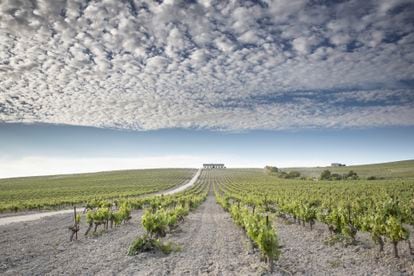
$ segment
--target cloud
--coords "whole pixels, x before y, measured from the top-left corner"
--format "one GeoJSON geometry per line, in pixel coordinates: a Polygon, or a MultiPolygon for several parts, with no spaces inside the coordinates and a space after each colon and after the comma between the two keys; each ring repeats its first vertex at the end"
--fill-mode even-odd
{"type": "Polygon", "coordinates": [[[164,128],[200,128],[232,130],[242,129],[274,129],[328,127],[371,127],[375,126],[414,125],[414,28],[413,24],[414,6],[411,1],[365,1],[349,0],[338,3],[297,0],[233,1],[71,1],[10,1],[0,2],[0,122],[36,122],[144,130],[164,128]]]}

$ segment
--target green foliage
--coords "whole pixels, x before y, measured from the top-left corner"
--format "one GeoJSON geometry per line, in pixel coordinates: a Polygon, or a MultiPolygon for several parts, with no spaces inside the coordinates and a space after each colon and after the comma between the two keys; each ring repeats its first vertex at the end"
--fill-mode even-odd
{"type": "Polygon", "coordinates": [[[118,226],[123,222],[127,222],[132,217],[130,216],[131,210],[128,201],[117,202],[115,205],[111,202],[102,200],[98,201],[94,199],[92,202],[88,202],[87,207],[86,220],[89,225],[89,227],[85,234],[86,236],[90,231],[92,226],[95,225],[95,233],[98,226],[103,225],[105,229],[109,229],[109,222],[112,229],[113,225],[118,226]],[[117,210],[113,210],[113,206],[119,205],[117,210]]]}
{"type": "Polygon", "coordinates": [[[151,211],[147,209],[142,217],[142,224],[150,237],[164,237],[168,228],[169,217],[168,216],[167,212],[164,210],[158,210],[154,212],[151,211]]]}
{"type": "Polygon", "coordinates": [[[357,173],[352,170],[351,169],[348,173],[343,176],[344,179],[352,180],[356,180],[360,178],[359,177],[357,173]]]}
{"type": "Polygon", "coordinates": [[[79,214],[77,214],[75,218],[76,225],[77,224],[79,224],[81,220],[81,215],[79,214]]]}
{"type": "Polygon", "coordinates": [[[88,224],[93,223],[94,219],[94,211],[92,210],[88,210],[90,211],[87,211],[86,215],[86,219],[88,224]]]}
{"type": "Polygon", "coordinates": [[[226,199],[217,192],[216,193],[216,198],[218,203],[224,208],[229,211],[234,222],[245,230],[247,235],[259,249],[263,256],[270,261],[277,260],[280,254],[278,242],[276,233],[270,224],[266,215],[262,214],[250,212],[248,206],[253,204],[252,199],[245,201],[241,198],[242,205],[240,208],[239,203],[234,202],[230,205],[230,197],[226,199]]]}
{"type": "Polygon", "coordinates": [[[135,239],[128,249],[128,250],[127,254],[130,256],[137,255],[138,253],[145,252],[152,250],[153,250],[154,246],[154,239],[149,239],[148,236],[143,236],[136,239],[135,239]]]}
{"type": "Polygon", "coordinates": [[[294,178],[298,178],[300,177],[300,173],[297,171],[289,171],[287,177],[287,178],[291,179],[294,178]]]}
{"type": "Polygon", "coordinates": [[[322,180],[330,180],[331,178],[331,172],[329,170],[325,170],[321,173],[320,178],[322,180]]]}
{"type": "Polygon", "coordinates": [[[273,173],[277,173],[279,171],[277,167],[273,166],[265,166],[265,169],[266,173],[272,174],[273,173]]]}
{"type": "Polygon", "coordinates": [[[263,225],[263,221],[262,219],[262,224],[260,228],[259,229],[259,233],[256,238],[255,236],[255,241],[258,246],[260,250],[268,259],[273,260],[277,260],[279,257],[280,253],[279,246],[276,234],[272,227],[267,225],[263,225]]]}
{"type": "Polygon", "coordinates": [[[176,252],[180,250],[181,250],[180,247],[170,242],[166,243],[164,243],[159,239],[153,239],[146,235],[143,236],[136,239],[135,239],[128,249],[127,255],[132,256],[133,256],[143,252],[153,251],[155,250],[159,250],[165,254],[169,254],[172,252],[176,252]]]}
{"type": "Polygon", "coordinates": [[[286,172],[282,171],[278,173],[279,178],[289,179],[298,178],[302,175],[297,171],[292,171],[286,172]]]}
{"type": "Polygon", "coordinates": [[[120,205],[119,209],[115,214],[118,220],[123,221],[127,221],[130,219],[131,215],[131,209],[127,200],[120,205]]]}
{"type": "Polygon", "coordinates": [[[365,215],[362,219],[361,222],[361,230],[363,231],[370,232],[372,240],[375,242],[373,243],[380,244],[382,241],[382,236],[384,236],[386,232],[385,227],[385,215],[378,212],[379,213],[374,213],[365,215]]]}
{"type": "Polygon", "coordinates": [[[332,173],[328,170],[323,170],[320,176],[320,180],[355,180],[359,179],[359,177],[355,171],[351,170],[349,172],[342,175],[338,173],[332,173]]]}
{"type": "Polygon", "coordinates": [[[188,215],[190,210],[189,205],[184,203],[184,205],[178,205],[175,209],[175,213],[177,217],[178,221],[179,220],[185,219],[183,218],[188,215]]]}
{"type": "Polygon", "coordinates": [[[385,226],[385,232],[388,238],[393,242],[398,242],[403,240],[407,240],[409,236],[408,232],[403,226],[401,220],[393,216],[390,216],[387,220],[385,226]]]}
{"type": "Polygon", "coordinates": [[[144,213],[142,217],[142,224],[150,237],[164,237],[168,230],[174,228],[180,220],[181,221],[189,212],[189,211],[199,206],[206,198],[206,193],[201,195],[191,194],[192,195],[180,194],[176,196],[161,196],[150,198],[146,204],[150,207],[144,213]]]}

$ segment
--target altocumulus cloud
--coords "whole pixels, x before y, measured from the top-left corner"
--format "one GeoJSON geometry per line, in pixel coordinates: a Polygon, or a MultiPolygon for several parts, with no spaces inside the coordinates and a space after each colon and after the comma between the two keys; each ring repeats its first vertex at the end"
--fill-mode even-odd
{"type": "Polygon", "coordinates": [[[0,5],[0,122],[39,122],[142,130],[181,127],[237,130],[250,129],[279,129],[309,127],[370,127],[375,126],[414,125],[414,4],[412,0],[318,1],[293,0],[235,1],[164,1],[106,0],[100,1],[66,0],[1,0],[0,5]]]}

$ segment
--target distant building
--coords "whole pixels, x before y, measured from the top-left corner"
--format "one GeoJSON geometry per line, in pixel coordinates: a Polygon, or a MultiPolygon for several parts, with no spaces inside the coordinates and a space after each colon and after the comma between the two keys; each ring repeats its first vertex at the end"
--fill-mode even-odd
{"type": "Polygon", "coordinates": [[[203,168],[206,169],[211,169],[220,168],[220,169],[227,168],[223,165],[225,164],[212,163],[210,164],[203,164],[203,168]]]}
{"type": "Polygon", "coordinates": [[[340,167],[347,166],[345,164],[337,163],[331,163],[331,166],[334,167],[340,167]]]}

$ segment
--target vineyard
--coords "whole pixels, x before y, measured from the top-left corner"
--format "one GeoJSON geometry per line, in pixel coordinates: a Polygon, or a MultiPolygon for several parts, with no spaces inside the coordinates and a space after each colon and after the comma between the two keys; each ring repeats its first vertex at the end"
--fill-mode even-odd
{"type": "Polygon", "coordinates": [[[120,171],[106,172],[85,174],[18,178],[0,179],[0,212],[9,211],[15,211],[37,209],[44,209],[57,208],[63,206],[85,203],[95,198],[105,199],[114,198],[133,197],[168,189],[173,188],[191,178],[195,171],[190,169],[153,169],[149,170],[142,170],[120,171]]]}
{"type": "Polygon", "coordinates": [[[192,274],[256,275],[265,274],[287,275],[296,274],[348,274],[363,275],[369,272],[376,275],[411,275],[414,271],[413,231],[414,199],[414,178],[373,180],[317,181],[299,179],[286,179],[267,173],[262,169],[204,169],[194,185],[184,191],[169,195],[152,195],[140,197],[92,198],[85,206],[85,213],[61,218],[49,218],[20,227],[11,225],[3,228],[4,239],[8,241],[0,260],[5,265],[0,268],[0,273],[8,274],[29,272],[39,274],[93,274],[106,273],[126,275],[192,274]],[[19,241],[20,235],[27,238],[19,241]],[[72,231],[67,232],[68,223],[72,231]],[[53,260],[45,263],[45,258],[53,260]]]}
{"type": "Polygon", "coordinates": [[[394,257],[399,258],[399,249],[414,256],[414,249],[410,241],[410,230],[414,225],[414,179],[396,180],[385,180],[373,182],[364,180],[344,181],[338,183],[326,181],[287,180],[264,174],[261,170],[228,170],[224,172],[217,172],[221,184],[217,186],[218,201],[224,209],[230,212],[235,222],[246,230],[248,236],[254,240],[265,256],[269,259],[277,259],[279,253],[276,236],[268,222],[270,218],[277,216],[311,229],[316,222],[324,224],[334,239],[339,240],[347,244],[357,244],[356,236],[358,232],[365,232],[369,233],[374,243],[378,245],[378,250],[382,253],[386,240],[392,245],[394,257]],[[251,229],[252,220],[263,226],[251,229]]]}

